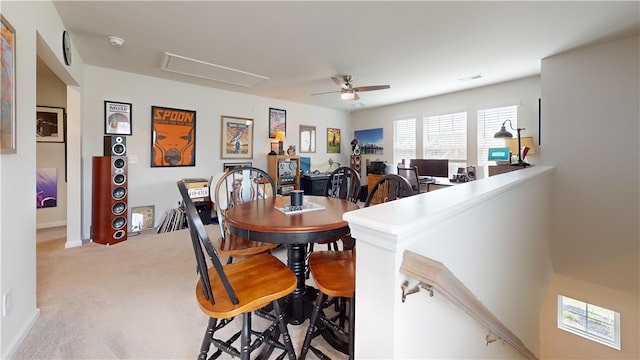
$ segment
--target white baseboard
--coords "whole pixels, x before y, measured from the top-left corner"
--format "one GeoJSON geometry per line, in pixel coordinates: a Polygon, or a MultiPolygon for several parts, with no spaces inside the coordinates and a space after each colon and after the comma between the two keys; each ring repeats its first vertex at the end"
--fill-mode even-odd
{"type": "Polygon", "coordinates": [[[36,224],[36,229],[52,228],[53,227],[66,226],[68,222],[64,221],[55,221],[57,222],[52,222],[46,223],[36,224]]]}
{"type": "Polygon", "coordinates": [[[11,359],[17,350],[19,346],[28,334],[39,318],[40,314],[40,309],[36,308],[32,314],[29,319],[22,327],[17,334],[17,335],[11,343],[6,349],[7,351],[2,354],[2,359],[11,359]]]}
{"type": "Polygon", "coordinates": [[[67,241],[65,244],[65,248],[68,248],[79,247],[83,245],[83,241],[81,240],[77,240],[75,241],[67,241]]]}

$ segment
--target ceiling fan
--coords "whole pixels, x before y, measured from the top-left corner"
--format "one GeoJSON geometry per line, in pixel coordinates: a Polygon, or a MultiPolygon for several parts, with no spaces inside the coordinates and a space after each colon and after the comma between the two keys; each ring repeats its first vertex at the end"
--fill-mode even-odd
{"type": "Polygon", "coordinates": [[[338,91],[327,92],[312,94],[313,95],[317,95],[333,93],[340,93],[343,100],[359,100],[358,92],[372,91],[377,90],[389,89],[391,87],[388,85],[382,85],[364,86],[354,87],[351,82],[352,78],[351,75],[343,75],[341,80],[339,77],[334,77],[330,78],[342,89],[338,91]]]}

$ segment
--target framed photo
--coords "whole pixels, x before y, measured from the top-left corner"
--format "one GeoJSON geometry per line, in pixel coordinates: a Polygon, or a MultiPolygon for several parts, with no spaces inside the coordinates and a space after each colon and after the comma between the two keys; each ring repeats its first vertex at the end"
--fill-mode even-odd
{"type": "Polygon", "coordinates": [[[222,115],[221,118],[221,158],[249,159],[253,159],[253,132],[254,124],[253,119],[227,116],[222,115]]]}
{"type": "Polygon", "coordinates": [[[64,108],[52,107],[36,106],[36,142],[64,142],[64,108]]]}
{"type": "MultiPolygon", "coordinates": [[[[234,169],[239,168],[246,167],[250,167],[252,166],[252,162],[224,162],[223,164],[223,168],[224,172],[227,172],[234,169]]],[[[212,187],[216,185],[212,184],[212,187]]]]}
{"type": "Polygon", "coordinates": [[[131,207],[131,231],[140,231],[154,228],[155,214],[155,209],[154,205],[146,205],[148,206],[131,207]]]}
{"type": "Polygon", "coordinates": [[[284,132],[286,137],[286,110],[279,109],[273,108],[269,108],[269,138],[276,138],[276,132],[280,131],[284,132]]]}
{"type": "Polygon", "coordinates": [[[1,25],[0,29],[1,49],[1,90],[0,94],[1,100],[0,131],[0,153],[5,154],[15,154],[17,150],[16,143],[16,75],[15,30],[5,18],[0,14],[1,25]]]}
{"type": "Polygon", "coordinates": [[[299,128],[300,153],[316,153],[316,126],[300,125],[299,128]]]}
{"type": "Polygon", "coordinates": [[[132,135],[132,103],[125,103],[109,101],[104,101],[104,113],[105,129],[104,133],[107,135],[132,135]]]}
{"type": "Polygon", "coordinates": [[[275,141],[277,142],[271,142],[270,145],[270,152],[274,152],[272,153],[277,154],[279,151],[279,142],[275,141]]]}
{"type": "Polygon", "coordinates": [[[151,167],[166,167],[189,166],[195,166],[196,142],[196,111],[169,108],[156,106],[152,106],[151,111],[152,136],[151,137],[151,167]]]}
{"type": "Polygon", "coordinates": [[[327,128],[327,153],[340,153],[341,151],[341,134],[340,129],[334,128],[327,128]]]}

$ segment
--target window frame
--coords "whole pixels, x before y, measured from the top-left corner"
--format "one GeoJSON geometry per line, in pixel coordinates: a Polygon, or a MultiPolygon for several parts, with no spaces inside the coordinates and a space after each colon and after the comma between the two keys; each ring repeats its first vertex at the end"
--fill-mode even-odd
{"type": "Polygon", "coordinates": [[[620,317],[620,313],[613,310],[564,295],[558,294],[557,307],[557,327],[562,330],[569,332],[587,339],[618,350],[621,350],[620,317]],[[602,322],[591,317],[590,316],[589,306],[597,307],[609,311],[613,313],[613,322],[612,324],[614,333],[613,340],[588,330],[589,324],[593,324],[595,322],[602,322]],[[577,315],[585,317],[585,329],[573,326],[569,323],[564,321],[564,307],[565,299],[571,300],[585,304],[584,311],[585,315],[582,315],[572,312],[577,315]]]}

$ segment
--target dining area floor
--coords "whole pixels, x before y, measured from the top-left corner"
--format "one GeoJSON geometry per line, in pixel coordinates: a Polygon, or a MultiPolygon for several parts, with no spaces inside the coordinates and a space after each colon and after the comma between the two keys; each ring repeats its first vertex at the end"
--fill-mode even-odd
{"type": "MultiPolygon", "coordinates": [[[[88,243],[80,247],[65,249],[66,237],[60,237],[59,229],[54,230],[38,229],[37,256],[37,307],[40,311],[39,318],[10,359],[196,359],[208,319],[198,308],[194,290],[198,278],[188,229],[160,234],[145,232],[137,236],[130,234],[128,240],[111,246],[88,243]]],[[[309,321],[305,320],[302,324],[288,326],[295,350],[299,354],[309,321]]],[[[349,357],[335,350],[320,336],[314,339],[314,344],[332,359],[345,359],[349,357]]],[[[272,253],[286,263],[287,247],[279,246],[272,253]]],[[[224,329],[230,333],[241,327],[241,319],[236,319],[235,324],[224,329]]],[[[254,315],[254,327],[266,326],[266,321],[254,315]]],[[[209,225],[206,230],[213,235],[218,230],[217,226],[209,225]]],[[[313,280],[309,279],[306,284],[313,285],[313,280]]],[[[270,359],[277,356],[275,350],[270,359]]]]}

